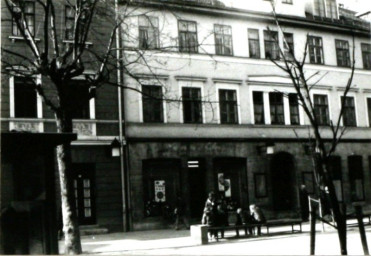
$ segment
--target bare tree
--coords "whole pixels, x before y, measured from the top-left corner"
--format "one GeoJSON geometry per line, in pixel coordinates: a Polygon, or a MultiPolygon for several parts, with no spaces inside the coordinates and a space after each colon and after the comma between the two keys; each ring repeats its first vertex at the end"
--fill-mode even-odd
{"type": "MultiPolygon", "coordinates": [[[[144,11],[134,5],[129,8],[130,1],[123,1],[118,6],[118,1],[78,0],[64,2],[55,0],[36,0],[34,8],[39,11],[35,22],[31,22],[27,16],[29,2],[24,0],[4,0],[6,9],[10,15],[2,18],[4,22],[18,31],[18,37],[25,46],[20,50],[16,50],[10,45],[2,44],[2,73],[12,76],[18,76],[31,78],[35,90],[54,114],[58,133],[73,133],[73,119],[75,111],[81,111],[84,103],[96,96],[96,89],[105,86],[113,86],[132,90],[142,94],[147,97],[153,97],[142,92],[140,87],[130,86],[117,81],[117,69],[132,78],[141,86],[141,77],[139,71],[144,70],[151,75],[163,86],[157,76],[158,71],[167,64],[156,58],[156,53],[178,50],[177,38],[168,37],[168,43],[161,45],[157,42],[149,42],[147,34],[143,38],[147,37],[147,41],[140,41],[139,35],[133,32],[132,22],[138,22],[138,17],[144,18],[150,27],[154,28],[153,33],[160,33],[158,25],[153,24],[151,17],[151,10],[144,11]],[[63,25],[59,23],[62,9],[70,19],[63,25]],[[85,81],[81,83],[75,82],[82,77],[85,81]],[[88,47],[92,40],[95,47],[88,47]],[[41,76],[43,79],[34,79],[41,76]]],[[[57,157],[60,187],[61,204],[66,254],[78,254],[82,253],[79,229],[76,214],[73,181],[71,143],[65,143],[57,147],[57,157]]],[[[182,99],[178,97],[168,97],[164,95],[160,100],[178,104],[182,99]]],[[[197,43],[191,47],[201,47],[202,43],[197,43]]],[[[179,16],[168,9],[173,16],[179,16]]]]}
{"type": "MultiPolygon", "coordinates": [[[[304,111],[309,121],[314,142],[310,147],[314,164],[313,172],[317,178],[317,186],[320,193],[328,194],[331,208],[335,223],[334,227],[337,229],[340,246],[341,255],[347,255],[346,230],[346,211],[341,209],[332,180],[333,174],[329,168],[330,158],[336,149],[346,131],[346,126],[341,124],[344,114],[346,98],[352,86],[355,68],[355,59],[354,54],[355,50],[354,35],[353,36],[353,42],[351,64],[351,72],[348,80],[344,82],[343,93],[341,99],[341,106],[336,120],[329,120],[328,128],[331,132],[331,136],[330,140],[324,138],[321,132],[323,129],[318,112],[315,107],[314,99],[311,96],[311,91],[326,74],[318,71],[308,75],[305,67],[308,55],[309,47],[309,33],[305,44],[303,54],[298,59],[284,36],[283,39],[284,48],[280,47],[278,40],[274,40],[279,52],[280,61],[275,60],[271,57],[271,61],[285,73],[288,75],[297,94],[298,100],[304,111]]],[[[277,29],[283,33],[279,17],[275,10],[275,6],[272,0],[272,11],[277,29]]],[[[321,220],[331,225],[332,224],[322,218],[321,220]]]]}

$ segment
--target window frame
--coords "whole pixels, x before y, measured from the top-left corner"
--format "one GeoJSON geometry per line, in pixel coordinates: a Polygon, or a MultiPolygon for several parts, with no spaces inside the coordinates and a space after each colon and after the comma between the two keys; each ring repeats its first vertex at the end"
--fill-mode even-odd
{"type": "Polygon", "coordinates": [[[230,25],[214,24],[214,35],[215,49],[215,53],[216,55],[229,56],[233,56],[233,37],[232,28],[230,25]],[[227,37],[229,37],[230,45],[230,52],[229,54],[225,52],[225,48],[227,48],[225,42],[227,37]],[[220,45],[217,44],[217,37],[220,36],[221,36],[222,40],[222,44],[220,45]],[[225,28],[230,30],[230,34],[225,34],[224,31],[225,28]],[[221,33],[217,32],[217,27],[220,27],[220,30],[223,32],[221,33]],[[218,52],[220,51],[221,49],[221,52],[218,52]]]}
{"type": "MultiPolygon", "coordinates": [[[[140,95],[141,101],[141,110],[142,122],[145,123],[165,123],[165,116],[164,111],[165,109],[163,97],[163,89],[161,86],[153,84],[144,84],[146,85],[142,85],[141,88],[142,94],[140,95]],[[159,106],[161,106],[160,112],[160,120],[146,120],[145,110],[146,112],[145,106],[147,99],[144,97],[148,97],[148,101],[158,101],[159,106]],[[158,88],[161,95],[161,100],[157,99],[154,99],[144,94],[144,87],[151,88],[158,88]]],[[[150,104],[155,104],[152,102],[150,102],[150,104]]],[[[154,109],[152,108],[150,107],[150,109],[154,109]]],[[[153,114],[154,113],[150,114],[153,115],[153,114]]]]}
{"type": "MultiPolygon", "coordinates": [[[[88,107],[88,112],[87,110],[88,116],[86,117],[73,117],[73,120],[88,120],[95,119],[95,99],[94,97],[90,99],[89,98],[88,107]]],[[[75,82],[77,87],[78,82],[79,83],[87,83],[87,82],[84,78],[80,77],[77,77],[77,79],[75,79],[71,82],[75,82]]]]}
{"type": "Polygon", "coordinates": [[[368,113],[366,113],[368,121],[367,123],[367,127],[371,127],[371,95],[367,95],[366,98],[366,112],[368,113]]]}
{"type": "Polygon", "coordinates": [[[293,125],[300,125],[300,108],[299,99],[297,93],[288,93],[289,108],[290,118],[290,124],[293,125]],[[292,114],[291,107],[296,107],[297,111],[297,114],[293,113],[292,114]],[[297,116],[298,122],[299,123],[293,123],[293,116],[297,116]],[[290,101],[290,99],[294,97],[295,94],[296,102],[295,104],[290,101]]]}
{"type": "Polygon", "coordinates": [[[348,171],[350,187],[351,198],[352,202],[356,202],[365,201],[365,186],[364,188],[365,177],[364,173],[363,156],[361,155],[351,155],[347,157],[348,167],[348,171]],[[361,180],[362,192],[362,193],[361,197],[355,197],[357,196],[355,193],[354,189],[356,189],[356,183],[355,185],[356,180],[361,180]],[[359,164],[360,170],[354,167],[358,164],[354,163],[350,164],[350,159],[353,159],[352,158],[360,160],[359,164]]]}
{"type": "Polygon", "coordinates": [[[285,57],[288,60],[293,60],[295,56],[294,39],[294,34],[289,32],[284,32],[283,35],[284,39],[283,46],[285,57]],[[289,43],[286,37],[287,36],[291,36],[292,41],[290,42],[289,43]],[[287,42],[287,46],[286,44],[287,42]]]}
{"type": "Polygon", "coordinates": [[[269,92],[269,105],[271,120],[271,125],[285,125],[285,120],[284,101],[284,94],[280,92],[269,92]],[[276,101],[279,96],[280,98],[280,102],[277,101],[273,102],[271,101],[275,98],[276,101]],[[277,113],[279,112],[278,110],[280,106],[282,109],[282,113],[277,113]],[[277,121],[282,118],[282,122],[277,121]],[[274,110],[274,112],[272,115],[272,110],[274,110]],[[277,120],[275,121],[273,123],[273,120],[277,120]]]}
{"type": "Polygon", "coordinates": [[[265,125],[267,122],[267,120],[265,120],[265,114],[264,97],[264,91],[260,91],[254,90],[252,92],[252,100],[253,110],[254,124],[259,125],[265,125]],[[259,114],[262,115],[262,122],[257,123],[256,120],[256,115],[257,115],[255,110],[256,110],[255,106],[257,105],[261,105],[262,109],[262,112],[259,114]],[[254,99],[254,93],[258,93],[261,94],[261,99],[262,101],[257,104],[254,99]]]}
{"type": "Polygon", "coordinates": [[[259,59],[261,58],[260,47],[260,40],[259,29],[248,28],[248,38],[249,54],[249,58],[259,59]],[[257,54],[256,56],[252,56],[252,50],[251,43],[256,43],[257,49],[257,54]],[[254,39],[250,38],[250,34],[249,31],[256,31],[257,33],[258,38],[256,39],[254,39]]]}
{"type": "MultiPolygon", "coordinates": [[[[326,108],[326,116],[327,122],[325,123],[321,122],[322,117],[318,118],[317,117],[318,125],[321,126],[327,126],[330,124],[331,116],[330,118],[329,100],[329,96],[328,94],[320,93],[313,93],[313,98],[312,96],[313,102],[313,106],[315,113],[316,111],[316,108],[317,106],[321,108],[322,110],[325,106],[326,108]],[[320,105],[315,103],[315,97],[317,96],[322,96],[326,97],[326,104],[320,104],[320,105]]],[[[314,114],[317,115],[316,113],[314,114]]],[[[321,112],[322,114],[322,111],[321,112]]]]}
{"type": "Polygon", "coordinates": [[[363,65],[363,69],[370,70],[371,70],[371,44],[367,43],[361,43],[361,49],[363,65]],[[369,61],[367,63],[367,59],[368,57],[369,61]],[[365,49],[366,46],[369,49],[365,49]]]}
{"type": "Polygon", "coordinates": [[[349,42],[346,40],[335,39],[335,46],[337,62],[337,66],[342,67],[349,67],[351,66],[350,61],[350,57],[349,42]],[[346,47],[347,48],[344,48],[338,47],[338,43],[345,43],[346,47]],[[342,55],[340,58],[341,53],[342,55]],[[346,56],[344,56],[345,53],[346,56]],[[344,63],[346,64],[343,64],[344,63]]]}
{"type": "Polygon", "coordinates": [[[315,16],[326,17],[326,5],[325,0],[314,0],[313,5],[313,13],[315,13],[315,16]],[[316,4],[318,3],[318,8],[316,8],[316,4]]]}
{"type": "Polygon", "coordinates": [[[326,17],[332,19],[337,19],[338,15],[338,9],[337,11],[336,1],[334,0],[324,0],[326,1],[325,3],[326,17]]]}
{"type": "Polygon", "coordinates": [[[264,45],[265,59],[271,60],[269,59],[276,60],[280,60],[279,43],[279,35],[277,31],[273,31],[265,30],[263,31],[264,35],[264,45]],[[269,58],[268,55],[267,46],[272,46],[271,51],[272,49],[272,53],[276,53],[276,57],[274,58],[269,58]],[[275,39],[274,37],[276,37],[276,41],[275,39]]]}
{"type": "Polygon", "coordinates": [[[159,29],[159,18],[155,16],[151,16],[141,15],[138,18],[138,48],[141,49],[154,49],[159,48],[160,44],[159,29]],[[144,47],[141,35],[141,30],[145,30],[147,32],[146,45],[148,45],[144,47]],[[147,26],[141,25],[140,19],[144,17],[147,20],[148,24],[147,26]],[[149,31],[153,30],[154,39],[155,40],[149,41],[149,31]],[[150,20],[152,19],[156,19],[157,21],[157,27],[152,24],[154,23],[150,20]]]}
{"type": "MultiPolygon", "coordinates": [[[[184,20],[178,20],[178,34],[179,52],[184,53],[197,53],[199,52],[198,41],[198,32],[197,23],[196,21],[184,20]],[[184,33],[185,33],[186,37],[190,34],[194,34],[195,36],[195,40],[196,44],[194,47],[194,51],[190,50],[193,48],[189,45],[188,45],[185,47],[189,49],[187,50],[186,48],[184,51],[184,45],[182,48],[181,41],[181,34],[184,33]],[[187,31],[181,31],[180,28],[180,23],[182,22],[186,22],[187,24],[187,31]],[[195,24],[195,32],[192,32],[188,31],[188,24],[191,23],[195,24]]],[[[189,43],[189,39],[188,38],[187,42],[189,43]]]]}
{"type": "MultiPolygon", "coordinates": [[[[15,79],[20,78],[24,78],[25,80],[25,77],[19,76],[11,76],[9,79],[9,84],[10,110],[10,118],[12,118],[28,119],[27,117],[16,117],[15,112],[15,83],[16,83],[15,79]]],[[[35,119],[39,119],[43,117],[43,108],[42,99],[36,91],[35,90],[36,98],[36,117],[29,117],[29,119],[35,119]]],[[[41,76],[39,75],[32,78],[41,81],[41,76]]]]}
{"type": "Polygon", "coordinates": [[[219,123],[222,124],[240,124],[239,105],[239,97],[237,89],[231,88],[217,88],[219,107],[219,123]],[[235,94],[236,100],[223,100],[223,102],[220,98],[221,95],[221,91],[228,92],[234,92],[235,94]],[[227,104],[226,106],[227,108],[226,113],[227,111],[227,119],[229,118],[229,115],[233,114],[234,111],[235,121],[234,119],[233,121],[227,120],[225,121],[227,122],[223,122],[222,115],[223,115],[222,110],[223,107],[222,106],[223,103],[227,104]],[[230,111],[229,104],[234,105],[234,110],[233,112],[230,111]]]}
{"type": "Polygon", "coordinates": [[[318,36],[311,36],[309,34],[307,38],[308,42],[308,55],[310,64],[314,64],[323,65],[325,64],[324,56],[323,41],[322,37],[318,36]],[[313,44],[311,39],[315,40],[318,39],[320,40],[320,46],[313,44]],[[321,62],[319,64],[318,60],[318,56],[319,56],[317,52],[319,49],[320,51],[321,62]],[[312,61],[311,46],[313,49],[313,56],[315,57],[313,63],[312,61]]]}
{"type": "MultiPolygon", "coordinates": [[[[355,101],[356,103],[355,96],[351,95],[348,95],[347,97],[346,95],[346,99],[352,99],[352,102],[353,106],[348,106],[344,105],[344,107],[342,119],[343,126],[350,127],[357,127],[357,115],[356,106],[355,101]],[[348,123],[346,124],[347,121],[344,120],[348,120],[345,118],[346,112],[347,110],[352,110],[352,114],[354,115],[354,123],[348,123]]],[[[343,102],[344,96],[340,96],[340,107],[341,107],[343,102]]]]}
{"type": "MultiPolygon", "coordinates": [[[[202,124],[204,119],[202,101],[202,88],[198,87],[186,86],[181,86],[182,104],[183,119],[183,123],[190,124],[202,124]],[[185,104],[184,91],[186,89],[195,90],[199,90],[199,92],[200,98],[197,100],[187,100],[190,102],[195,104],[199,104],[199,114],[200,116],[198,122],[197,120],[193,121],[186,121],[185,114],[187,111],[184,104],[185,104]]],[[[192,115],[193,117],[193,114],[192,115]]]]}
{"type": "MultiPolygon", "coordinates": [[[[28,9],[24,7],[24,11],[25,21],[27,23],[27,27],[30,28],[29,26],[27,17],[32,17],[33,27],[32,25],[32,30],[30,30],[31,35],[34,36],[35,36],[35,18],[36,14],[35,3],[36,2],[27,0],[23,2],[25,5],[28,4],[32,4],[32,6],[33,12],[30,13],[25,10],[28,9]]],[[[22,36],[22,35],[13,17],[12,19],[12,36],[22,36]],[[16,34],[15,32],[16,30],[16,34]]],[[[16,8],[20,8],[19,5],[17,5],[12,7],[13,9],[16,8]]]]}

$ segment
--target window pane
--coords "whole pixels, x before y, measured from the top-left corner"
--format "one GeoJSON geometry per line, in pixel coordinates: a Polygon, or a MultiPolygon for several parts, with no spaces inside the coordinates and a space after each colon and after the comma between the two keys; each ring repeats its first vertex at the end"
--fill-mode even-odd
{"type": "Polygon", "coordinates": [[[238,123],[237,102],[236,91],[234,90],[219,90],[219,101],[220,115],[220,119],[222,124],[236,124],[238,123]]]}
{"type": "Polygon", "coordinates": [[[329,125],[329,116],[327,99],[327,95],[315,95],[313,96],[314,100],[314,110],[316,119],[319,125],[329,125]]]}
{"type": "Polygon", "coordinates": [[[263,92],[253,92],[253,96],[254,112],[254,116],[255,124],[265,124],[264,113],[263,94],[263,92]]]}
{"type": "Polygon", "coordinates": [[[201,94],[201,89],[199,88],[192,88],[184,87],[182,88],[183,108],[183,114],[184,122],[187,123],[202,123],[202,115],[201,94]]]}
{"type": "Polygon", "coordinates": [[[354,98],[352,97],[341,97],[342,102],[343,101],[345,100],[344,105],[343,118],[343,122],[344,126],[356,126],[356,118],[355,113],[354,98]]]}
{"type": "Polygon", "coordinates": [[[271,116],[271,124],[284,124],[284,120],[283,101],[283,95],[282,93],[274,92],[273,93],[269,93],[270,108],[271,116]]]}
{"type": "Polygon", "coordinates": [[[371,128],[371,98],[367,98],[367,105],[368,115],[369,125],[371,128]]]}
{"type": "Polygon", "coordinates": [[[299,107],[297,94],[289,94],[289,99],[290,113],[290,117],[291,125],[298,125],[300,121],[299,118],[299,107]]]}
{"type": "Polygon", "coordinates": [[[14,77],[14,101],[15,113],[15,117],[33,118],[37,118],[37,95],[32,80],[26,78],[14,77]]]}
{"type": "Polygon", "coordinates": [[[143,85],[142,88],[143,96],[142,94],[143,112],[143,121],[146,122],[163,122],[163,109],[162,92],[162,88],[159,86],[153,86],[143,85]]]}
{"type": "Polygon", "coordinates": [[[252,58],[260,58],[260,53],[259,38],[259,34],[258,30],[254,29],[248,29],[249,48],[249,56],[252,58]]]}

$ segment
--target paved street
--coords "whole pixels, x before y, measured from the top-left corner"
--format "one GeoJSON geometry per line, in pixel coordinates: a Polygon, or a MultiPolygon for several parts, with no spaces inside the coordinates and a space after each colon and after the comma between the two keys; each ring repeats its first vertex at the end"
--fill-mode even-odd
{"type": "MultiPolygon", "coordinates": [[[[106,254],[110,255],[114,254],[135,255],[309,255],[309,224],[303,225],[303,233],[292,234],[284,231],[289,231],[291,227],[279,227],[270,229],[271,235],[264,235],[261,237],[252,237],[234,238],[231,230],[228,238],[202,246],[196,245],[190,236],[189,230],[161,230],[123,233],[116,233],[92,236],[84,236],[82,240],[83,252],[89,254],[106,254]]],[[[337,234],[332,228],[326,227],[325,232],[321,232],[321,226],[317,223],[316,252],[317,255],[338,255],[339,253],[337,234]]],[[[363,255],[358,228],[349,228],[348,233],[348,255],[363,255]]],[[[371,247],[371,226],[367,226],[366,230],[368,242],[371,247]]],[[[63,253],[63,241],[60,241],[60,252],[63,253]]]]}

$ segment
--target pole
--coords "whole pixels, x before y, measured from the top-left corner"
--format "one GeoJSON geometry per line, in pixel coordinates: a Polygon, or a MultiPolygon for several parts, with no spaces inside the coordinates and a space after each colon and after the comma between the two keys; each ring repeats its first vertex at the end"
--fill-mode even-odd
{"type": "MultiPolygon", "coordinates": [[[[116,45],[117,51],[116,49],[117,63],[117,74],[118,92],[117,90],[118,96],[118,116],[119,122],[118,126],[119,130],[120,152],[120,171],[121,175],[122,197],[122,203],[123,225],[123,231],[125,232],[129,231],[128,226],[128,213],[127,215],[128,210],[127,193],[126,181],[124,156],[124,152],[123,148],[124,146],[123,127],[122,120],[123,122],[122,103],[122,90],[121,85],[122,87],[121,54],[121,25],[117,29],[115,36],[116,41],[116,45]]],[[[116,22],[119,22],[119,17],[118,0],[115,0],[115,12],[116,22]]]]}
{"type": "Polygon", "coordinates": [[[363,219],[362,207],[358,205],[353,207],[355,207],[355,210],[358,223],[361,240],[364,253],[364,255],[369,255],[369,252],[367,242],[367,238],[366,238],[364,226],[363,219]]]}
{"type": "Polygon", "coordinates": [[[316,214],[317,206],[315,205],[313,205],[310,214],[311,218],[310,219],[310,255],[315,255],[315,241],[316,223],[316,214]]]}

